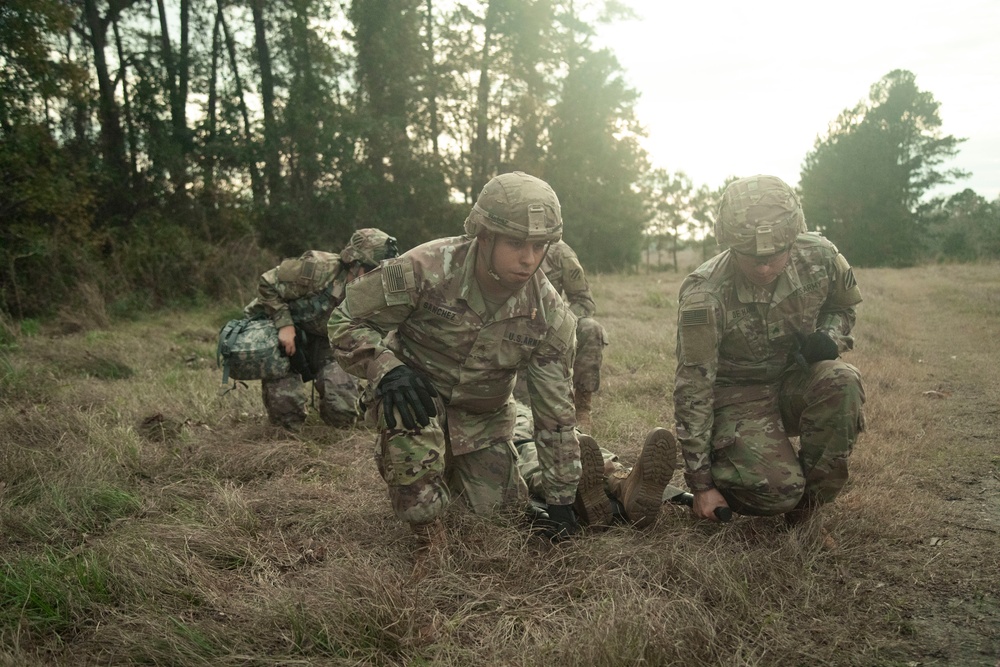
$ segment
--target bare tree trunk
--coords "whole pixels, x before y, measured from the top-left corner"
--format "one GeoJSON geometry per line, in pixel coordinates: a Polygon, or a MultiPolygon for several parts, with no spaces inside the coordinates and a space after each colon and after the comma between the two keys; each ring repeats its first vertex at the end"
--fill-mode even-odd
{"type": "Polygon", "coordinates": [[[203,168],[204,194],[210,209],[214,210],[217,206],[217,200],[215,188],[215,179],[217,114],[219,63],[219,56],[221,48],[221,26],[223,19],[221,7],[219,7],[213,24],[212,41],[212,49],[208,84],[207,119],[207,135],[205,141],[205,156],[203,168]]]}
{"type": "Polygon", "coordinates": [[[673,268],[675,273],[679,272],[678,257],[678,245],[679,227],[675,223],[672,227],[673,229],[672,257],[673,263],[673,268]]]}
{"type": "Polygon", "coordinates": [[[477,100],[476,137],[472,153],[474,168],[472,182],[473,190],[471,194],[474,199],[478,193],[490,178],[490,162],[488,154],[489,103],[491,55],[494,23],[496,19],[495,0],[489,0],[484,21],[484,42],[481,55],[481,62],[477,100]]]}
{"type": "MultiPolygon", "coordinates": [[[[105,53],[106,43],[106,32],[109,19],[100,17],[95,0],[84,0],[84,11],[90,42],[94,56],[94,64],[97,75],[99,92],[99,115],[101,126],[101,143],[105,161],[114,174],[119,178],[118,183],[128,183],[128,175],[124,137],[121,126],[119,110],[114,93],[114,85],[109,72],[105,53]]],[[[121,3],[114,3],[108,14],[115,14],[124,8],[121,3]]]]}
{"type": "MultiPolygon", "coordinates": [[[[157,0],[157,4],[161,32],[160,36],[162,55],[166,72],[166,83],[171,113],[173,146],[168,160],[168,167],[176,195],[182,197],[186,195],[186,166],[184,161],[187,130],[185,110],[186,102],[182,95],[178,80],[185,78],[179,71],[174,55],[169,33],[167,17],[163,0],[157,0]]],[[[187,36],[187,0],[181,0],[182,43],[187,36]]],[[[186,95],[186,81],[183,91],[186,95]]],[[[182,44],[182,53],[186,47],[182,44]]]]}
{"type": "MultiPolygon", "coordinates": [[[[248,148],[252,148],[254,144],[248,110],[246,104],[243,84],[239,69],[235,45],[224,16],[223,0],[217,0],[219,21],[221,25],[236,89],[237,103],[243,122],[244,140],[248,148]]],[[[259,210],[265,205],[266,197],[263,180],[256,164],[255,156],[251,154],[251,158],[247,161],[251,184],[254,205],[259,210]]]]}
{"type": "Polygon", "coordinates": [[[304,2],[293,2],[294,12],[290,20],[297,56],[294,61],[294,76],[300,77],[301,83],[298,87],[295,113],[288,120],[286,134],[292,137],[293,151],[299,157],[295,170],[289,169],[291,179],[298,192],[290,193],[291,200],[308,202],[310,211],[315,198],[315,185],[320,177],[320,166],[317,160],[317,147],[316,140],[318,132],[314,113],[320,103],[318,87],[313,69],[313,60],[309,42],[309,16],[304,2]],[[294,124],[294,131],[289,125],[294,124]]]}
{"type": "Polygon", "coordinates": [[[186,106],[188,94],[190,74],[190,43],[189,39],[190,17],[190,0],[181,0],[180,6],[181,22],[181,45],[180,60],[178,64],[178,93],[181,110],[179,117],[182,121],[179,128],[182,132],[184,143],[185,152],[187,152],[188,129],[186,123],[186,106]]]}
{"type": "Polygon", "coordinates": [[[436,70],[435,57],[433,11],[433,0],[426,0],[426,33],[428,62],[427,66],[428,86],[428,98],[430,118],[430,129],[432,140],[432,152],[435,157],[439,156],[439,124],[437,102],[437,93],[438,79],[436,70]]]}
{"type": "MultiPolygon", "coordinates": [[[[87,127],[90,114],[87,105],[78,95],[73,95],[71,103],[72,112],[68,118],[64,116],[62,122],[62,128],[69,135],[72,129],[73,144],[83,145],[87,134],[87,127]]],[[[63,55],[67,62],[74,62],[74,49],[73,31],[68,31],[66,35],[66,49],[63,55]]]]}
{"type": "Polygon", "coordinates": [[[121,69],[122,103],[126,127],[126,134],[128,141],[128,153],[130,176],[130,184],[133,190],[136,188],[136,181],[138,170],[136,143],[136,130],[132,116],[129,92],[127,86],[127,77],[126,60],[121,40],[116,16],[112,22],[112,26],[118,55],[119,65],[121,69]]]}
{"type": "Polygon", "coordinates": [[[262,108],[264,119],[264,142],[265,174],[269,191],[269,202],[272,208],[282,201],[282,190],[280,155],[278,144],[278,134],[274,112],[274,103],[275,99],[272,67],[267,43],[264,16],[264,0],[250,0],[255,30],[255,39],[261,83],[262,108]]]}

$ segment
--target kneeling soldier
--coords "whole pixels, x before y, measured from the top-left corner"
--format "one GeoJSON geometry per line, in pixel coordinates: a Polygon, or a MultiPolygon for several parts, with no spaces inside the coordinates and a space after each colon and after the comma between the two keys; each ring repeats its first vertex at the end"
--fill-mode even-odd
{"type": "Polygon", "coordinates": [[[792,525],[808,518],[816,507],[834,500],[848,479],[848,457],[863,425],[862,411],[865,395],[858,369],[838,358],[853,347],[852,332],[861,295],[849,263],[830,241],[806,230],[802,208],[794,191],[777,177],[761,175],[737,180],[725,189],[717,218],[716,237],[727,249],[690,274],[680,288],[674,406],[678,440],[685,458],[687,484],[694,494],[693,513],[700,518],[714,521],[716,509],[727,506],[744,515],[784,515],[792,525]],[[788,436],[798,435],[800,444],[796,450],[788,436]]]}
{"type": "Polygon", "coordinates": [[[294,430],[301,426],[306,417],[306,398],[303,391],[303,377],[311,376],[320,398],[320,415],[324,422],[334,427],[350,427],[358,416],[358,382],[334,362],[327,331],[327,322],[332,311],[343,299],[347,283],[373,269],[383,260],[397,256],[396,239],[380,230],[366,227],[353,233],[348,244],[340,255],[311,249],[298,258],[286,260],[260,277],[257,296],[244,310],[246,317],[263,315],[271,319],[278,331],[278,339],[290,358],[303,351],[307,369],[298,369],[279,379],[261,380],[263,404],[272,423],[294,430]],[[305,341],[304,350],[297,349],[296,329],[305,341]]]}

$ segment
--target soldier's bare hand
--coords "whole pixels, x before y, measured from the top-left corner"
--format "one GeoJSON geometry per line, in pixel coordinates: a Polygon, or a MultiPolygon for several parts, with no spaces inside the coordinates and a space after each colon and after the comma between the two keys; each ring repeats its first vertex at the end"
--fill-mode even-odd
{"type": "Polygon", "coordinates": [[[693,497],[692,513],[698,518],[715,522],[719,521],[719,517],[715,513],[716,509],[721,507],[728,508],[728,505],[721,493],[715,488],[703,491],[698,491],[693,493],[693,497]]]}
{"type": "Polygon", "coordinates": [[[296,348],[295,342],[296,334],[294,325],[288,325],[281,327],[278,331],[278,336],[279,342],[284,348],[286,355],[290,357],[295,354],[296,348]]]}

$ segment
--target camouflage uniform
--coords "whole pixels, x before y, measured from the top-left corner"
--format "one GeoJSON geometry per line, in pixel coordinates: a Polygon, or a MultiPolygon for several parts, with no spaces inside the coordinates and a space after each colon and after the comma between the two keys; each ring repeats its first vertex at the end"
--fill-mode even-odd
{"type": "MultiPolygon", "coordinates": [[[[838,359],[796,364],[797,335],[819,331],[829,335],[840,353],[854,348],[851,334],[861,296],[848,262],[832,243],[815,233],[792,232],[789,260],[773,285],[757,287],[742,274],[732,248],[712,258],[687,277],[680,290],[674,406],[678,440],[684,456],[686,482],[694,492],[717,488],[735,512],[754,515],[771,515],[832,501],[847,481],[847,459],[863,426],[862,407],[865,397],[858,369],[838,359]],[[799,435],[799,452],[795,451],[788,437],[799,435]]],[[[756,243],[770,254],[782,248],[772,247],[771,227],[758,227],[756,243]]]]}
{"type": "Polygon", "coordinates": [[[517,371],[525,373],[534,416],[545,498],[550,504],[567,505],[573,502],[581,469],[571,395],[571,372],[575,349],[576,318],[540,271],[490,317],[475,275],[479,240],[466,236],[441,239],[423,244],[348,285],[346,299],[330,318],[329,331],[338,361],[351,373],[368,380],[375,388],[389,371],[403,363],[427,377],[439,393],[437,414],[426,427],[404,428],[397,415],[397,428],[388,429],[380,400],[376,400],[367,413],[380,429],[375,456],[396,516],[412,525],[428,525],[439,517],[455,493],[463,495],[476,513],[487,513],[500,504],[527,501],[527,488],[517,469],[517,454],[512,442],[516,408],[511,395],[517,371]]]}
{"type": "Polygon", "coordinates": [[[603,348],[609,343],[605,329],[594,317],[596,306],[583,269],[574,251],[562,240],[551,245],[540,267],[559,294],[564,294],[572,312],[577,316],[577,353],[574,365],[574,384],[578,421],[582,411],[586,411],[588,422],[592,394],[599,390],[601,368],[603,361],[603,348]]]}
{"type": "MultiPolygon", "coordinates": [[[[327,322],[332,311],[343,300],[347,283],[358,273],[351,268],[359,264],[369,266],[377,264],[386,244],[396,241],[378,229],[362,229],[354,233],[349,244],[341,255],[311,249],[297,259],[288,259],[259,278],[258,296],[245,309],[245,317],[265,316],[271,319],[277,329],[294,324],[305,332],[307,341],[305,353],[315,377],[314,385],[320,398],[319,412],[324,422],[334,427],[347,427],[354,423],[358,415],[359,383],[334,361],[327,332],[327,322]]],[[[302,424],[306,416],[306,401],[300,376],[291,371],[286,377],[261,381],[263,401],[271,423],[293,428],[302,424]]]]}
{"type": "MultiPolygon", "coordinates": [[[[518,453],[518,472],[525,481],[530,496],[540,499],[544,498],[544,480],[537,446],[534,439],[534,431],[532,414],[530,408],[519,400],[516,404],[516,420],[513,434],[515,447],[518,453]]],[[[616,454],[602,447],[600,450],[604,463],[605,476],[613,474],[627,475],[630,469],[623,465],[616,454]]]]}

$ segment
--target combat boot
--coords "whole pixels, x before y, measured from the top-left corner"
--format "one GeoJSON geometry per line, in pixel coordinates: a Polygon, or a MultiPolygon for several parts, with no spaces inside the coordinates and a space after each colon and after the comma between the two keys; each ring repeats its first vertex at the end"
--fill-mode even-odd
{"type": "MultiPolygon", "coordinates": [[[[786,526],[790,529],[796,528],[812,522],[817,513],[818,505],[810,502],[804,499],[799,505],[784,515],[786,526]]],[[[836,547],[836,541],[829,533],[825,526],[817,520],[818,524],[817,528],[820,545],[824,551],[833,551],[836,547]]]]}
{"type": "Polygon", "coordinates": [[[593,392],[579,388],[576,388],[574,392],[574,399],[577,427],[580,432],[590,434],[592,428],[591,411],[593,392]]]}
{"type": "Polygon", "coordinates": [[[582,470],[574,504],[574,508],[579,519],[588,526],[594,527],[611,525],[612,515],[612,505],[604,489],[605,468],[603,455],[597,442],[589,435],[580,433],[579,439],[582,470]]]}
{"type": "Polygon", "coordinates": [[[447,536],[443,523],[438,519],[429,523],[423,524],[409,524],[416,538],[416,543],[414,551],[414,566],[411,576],[411,581],[422,579],[427,574],[442,563],[445,555],[447,544],[447,536]]]}
{"type": "Polygon", "coordinates": [[[801,498],[793,509],[784,514],[784,518],[786,525],[790,528],[796,527],[810,522],[821,505],[814,496],[807,492],[803,494],[801,498]]]}
{"type": "Polygon", "coordinates": [[[655,428],[647,435],[637,463],[630,471],[621,470],[614,472],[608,480],[609,493],[621,504],[626,520],[641,528],[651,525],[657,518],[661,509],[663,492],[672,477],[676,463],[676,444],[673,434],[665,428],[655,428]]]}

